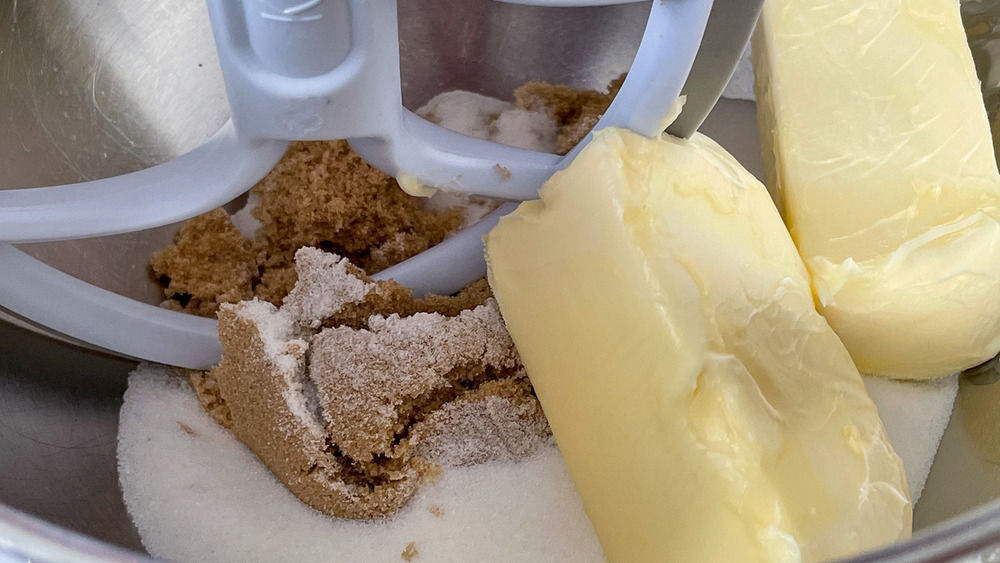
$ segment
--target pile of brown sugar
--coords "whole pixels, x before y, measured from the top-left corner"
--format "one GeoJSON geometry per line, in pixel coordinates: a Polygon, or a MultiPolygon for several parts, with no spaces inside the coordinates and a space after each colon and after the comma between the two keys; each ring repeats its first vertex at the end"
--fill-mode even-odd
{"type": "Polygon", "coordinates": [[[413,298],[409,291],[393,282],[374,282],[357,273],[346,259],[317,249],[303,248],[296,255],[298,282],[280,309],[259,299],[221,306],[219,316],[223,361],[209,372],[191,372],[189,378],[207,412],[249,447],[300,500],[324,513],[347,518],[381,518],[400,510],[422,484],[444,466],[468,465],[495,460],[515,460],[529,455],[551,440],[549,429],[495,303],[484,284],[476,284],[453,297],[413,298]],[[419,311],[408,315],[383,314],[385,308],[419,311]]]}
{"type": "Polygon", "coordinates": [[[343,256],[368,273],[374,273],[414,255],[440,242],[463,221],[463,209],[432,210],[399,189],[396,180],[364,162],[345,141],[293,142],[282,160],[251,192],[257,201],[252,213],[261,225],[251,240],[242,234],[222,208],[188,220],[176,237],[175,244],[153,255],[150,268],[164,290],[164,307],[213,318],[221,305],[256,297],[278,305],[295,283],[294,251],[305,246],[320,248],[343,256]]]}
{"type": "MultiPolygon", "coordinates": [[[[251,212],[260,225],[251,236],[243,234],[226,211],[219,209],[187,221],[171,246],[155,254],[150,264],[165,293],[164,307],[218,319],[224,359],[213,370],[188,374],[201,402],[214,419],[243,441],[299,499],[320,511],[344,518],[381,518],[395,513],[441,467],[523,458],[551,439],[548,426],[485,280],[475,282],[456,295],[417,297],[394,281],[373,282],[368,276],[439,243],[463,222],[462,208],[433,209],[401,191],[395,180],[368,165],[342,141],[294,143],[278,166],[251,191],[256,203],[251,212]]],[[[620,78],[605,92],[575,90],[540,82],[527,83],[515,92],[515,106],[556,121],[559,151],[568,152],[600,118],[620,85],[620,78]]]]}

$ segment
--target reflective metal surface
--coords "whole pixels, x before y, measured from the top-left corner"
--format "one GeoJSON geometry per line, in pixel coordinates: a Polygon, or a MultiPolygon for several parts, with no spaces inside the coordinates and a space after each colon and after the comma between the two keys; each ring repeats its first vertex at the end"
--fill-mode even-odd
{"type": "Polygon", "coordinates": [[[84,350],[5,323],[0,322],[0,481],[0,502],[65,527],[120,546],[142,549],[125,509],[118,487],[116,456],[117,420],[127,373],[134,366],[131,362],[84,350]]]}
{"type": "MultiPolygon", "coordinates": [[[[164,161],[197,146],[227,120],[228,110],[202,0],[0,0],[0,189],[74,182],[124,173],[164,161]]],[[[0,321],[0,503],[121,547],[141,549],[118,492],[115,456],[117,415],[129,362],[64,344],[0,321]]],[[[404,103],[413,110],[439,91],[461,88],[503,98],[524,81],[542,79],[578,86],[600,88],[629,66],[648,10],[643,4],[596,9],[541,9],[482,0],[401,0],[400,17],[404,103]]],[[[1000,507],[994,505],[976,514],[966,512],[1000,497],[1000,388],[988,371],[962,384],[955,413],[914,518],[921,529],[960,514],[965,518],[910,544],[902,544],[879,556],[898,561],[947,560],[955,554],[992,546],[1000,537],[1000,507]]],[[[145,267],[151,252],[171,241],[176,225],[150,231],[99,239],[24,246],[33,254],[63,270],[101,286],[152,304],[160,299],[145,267]]],[[[753,104],[724,100],[701,129],[718,140],[759,177],[761,169],[753,104]]],[[[972,41],[992,109],[1000,105],[1000,73],[995,72],[994,12],[1000,2],[965,4],[979,30],[972,41]]],[[[0,523],[14,521],[11,513],[0,510],[0,523]]],[[[35,523],[18,529],[39,531],[35,523]]],[[[45,539],[66,538],[53,532],[45,539]]]]}
{"type": "MultiPolygon", "coordinates": [[[[157,164],[196,147],[221,126],[228,117],[228,108],[204,5],[198,1],[58,1],[4,2],[0,12],[0,119],[7,134],[0,136],[0,188],[30,187],[77,182],[126,173],[157,164]]],[[[166,228],[139,234],[101,239],[25,246],[34,255],[78,277],[135,298],[153,302],[158,297],[136,253],[148,251],[148,245],[168,243],[176,229],[166,228]]]]}

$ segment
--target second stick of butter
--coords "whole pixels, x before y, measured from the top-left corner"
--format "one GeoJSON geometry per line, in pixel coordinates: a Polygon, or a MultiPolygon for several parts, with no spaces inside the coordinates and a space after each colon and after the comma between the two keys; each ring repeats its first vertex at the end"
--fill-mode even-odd
{"type": "Polygon", "coordinates": [[[758,110],[769,182],[779,199],[786,222],[811,275],[818,306],[842,340],[863,373],[906,379],[922,379],[955,373],[991,358],[1000,350],[1000,185],[987,116],[956,0],[766,0],[754,39],[754,49],[758,110]]]}

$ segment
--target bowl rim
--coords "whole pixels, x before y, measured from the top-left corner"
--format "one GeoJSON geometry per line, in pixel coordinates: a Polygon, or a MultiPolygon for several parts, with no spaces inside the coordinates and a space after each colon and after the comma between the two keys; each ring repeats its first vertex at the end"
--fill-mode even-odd
{"type": "MultiPolygon", "coordinates": [[[[156,561],[148,556],[60,526],[0,503],[0,559],[19,561],[74,561],[84,563],[152,563],[156,561]]],[[[983,553],[988,550],[993,554],[1000,552],[1000,498],[918,532],[911,538],[842,560],[846,563],[923,563],[955,561],[959,558],[983,553]]]]}
{"type": "Polygon", "coordinates": [[[0,503],[0,561],[50,561],[54,562],[71,561],[82,563],[139,563],[154,562],[147,555],[114,545],[81,533],[70,530],[0,503]]]}

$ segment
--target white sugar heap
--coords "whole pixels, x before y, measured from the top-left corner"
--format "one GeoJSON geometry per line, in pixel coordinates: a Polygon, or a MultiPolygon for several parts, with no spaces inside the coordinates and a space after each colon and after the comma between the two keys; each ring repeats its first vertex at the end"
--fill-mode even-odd
{"type": "Polygon", "coordinates": [[[414,541],[420,561],[448,562],[453,561],[603,561],[602,553],[557,449],[550,446],[526,461],[448,469],[435,484],[423,488],[405,509],[389,521],[376,523],[329,518],[307,507],[286,490],[256,457],[207,415],[185,380],[170,375],[166,368],[144,365],[132,373],[121,412],[118,453],[120,478],[126,504],[147,550],[155,557],[189,562],[316,561],[398,562],[405,547],[414,541]]]}
{"type": "Polygon", "coordinates": [[[415,113],[447,129],[470,136],[520,148],[545,152],[556,152],[558,129],[556,122],[548,115],[514,107],[512,103],[470,92],[457,90],[441,93],[433,98],[415,113]]]}
{"type": "Polygon", "coordinates": [[[912,499],[915,504],[920,497],[928,476],[941,439],[950,419],[958,389],[958,375],[935,380],[916,382],[898,381],[872,377],[863,377],[867,391],[876,405],[893,448],[903,461],[912,499]]]}

